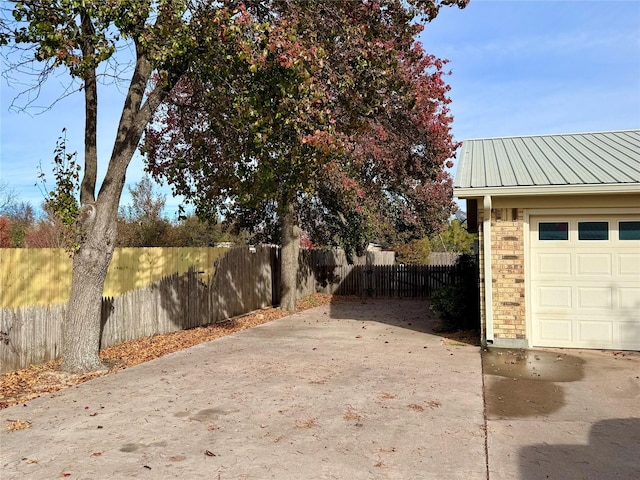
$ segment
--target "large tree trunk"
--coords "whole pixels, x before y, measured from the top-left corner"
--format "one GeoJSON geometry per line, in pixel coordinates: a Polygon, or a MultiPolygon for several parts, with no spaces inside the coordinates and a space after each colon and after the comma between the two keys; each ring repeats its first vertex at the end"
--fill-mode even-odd
{"type": "Polygon", "coordinates": [[[292,312],[296,311],[297,293],[297,285],[298,263],[300,244],[300,229],[298,225],[296,212],[293,202],[287,204],[285,214],[281,216],[282,244],[281,263],[282,261],[281,276],[281,297],[280,308],[285,311],[292,312]]]}
{"type": "MultiPolygon", "coordinates": [[[[94,150],[90,144],[85,153],[85,177],[82,182],[81,201],[82,206],[79,221],[80,249],[74,254],[71,292],[63,327],[62,370],[68,372],[85,372],[104,368],[99,358],[99,351],[101,331],[101,310],[103,287],[115,247],[118,204],[125,184],[126,171],[146,126],[168,90],[168,85],[156,85],[143,102],[145,90],[152,71],[151,65],[137,43],[136,65],[125,101],[112,153],[96,202],[92,200],[97,160],[94,150]]],[[[97,93],[91,87],[87,93],[87,141],[91,144],[95,139],[90,131],[95,129],[97,118],[97,93]]]]}
{"type": "Polygon", "coordinates": [[[109,265],[113,256],[115,235],[115,223],[104,210],[97,212],[95,207],[90,207],[85,212],[87,217],[83,223],[87,226],[86,238],[80,250],[74,255],[73,262],[71,295],[63,328],[62,370],[69,372],[83,372],[103,369],[104,367],[99,357],[99,351],[101,331],[101,310],[103,289],[109,265]]]}

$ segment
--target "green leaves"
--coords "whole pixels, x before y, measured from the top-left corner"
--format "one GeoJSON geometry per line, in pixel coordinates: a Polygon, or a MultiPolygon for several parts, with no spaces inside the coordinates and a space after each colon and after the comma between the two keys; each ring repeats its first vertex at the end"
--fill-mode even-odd
{"type": "Polygon", "coordinates": [[[41,167],[38,177],[42,184],[45,195],[44,209],[55,216],[65,228],[65,241],[67,250],[72,254],[79,248],[79,240],[76,229],[76,223],[80,213],[80,206],[78,200],[81,167],[76,161],[76,152],[68,153],[66,149],[66,129],[63,129],[63,135],[58,138],[54,151],[53,168],[55,183],[54,189],[46,192],[46,179],[41,167]]]}
{"type": "Polygon", "coordinates": [[[147,53],[150,60],[159,68],[173,68],[180,57],[191,53],[198,46],[198,37],[191,35],[187,0],[94,0],[90,2],[82,0],[45,0],[38,2],[18,2],[12,12],[15,23],[0,36],[0,41],[33,46],[34,60],[50,62],[53,67],[66,67],[73,76],[81,78],[114,55],[119,40],[132,40],[147,53]]]}

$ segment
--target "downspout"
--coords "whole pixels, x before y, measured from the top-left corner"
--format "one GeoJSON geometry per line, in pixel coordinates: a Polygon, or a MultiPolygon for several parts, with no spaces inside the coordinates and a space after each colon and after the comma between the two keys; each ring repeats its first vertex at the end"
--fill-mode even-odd
{"type": "Polygon", "coordinates": [[[483,202],[483,242],[484,264],[485,307],[486,344],[491,345],[494,340],[493,323],[492,283],[492,273],[491,222],[492,199],[490,195],[485,195],[483,202]]]}

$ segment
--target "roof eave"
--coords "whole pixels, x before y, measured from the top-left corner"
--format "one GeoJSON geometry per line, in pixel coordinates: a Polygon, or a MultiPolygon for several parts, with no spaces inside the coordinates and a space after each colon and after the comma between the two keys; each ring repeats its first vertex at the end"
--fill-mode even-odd
{"type": "Polygon", "coordinates": [[[565,185],[513,186],[485,187],[454,187],[453,192],[455,198],[469,198],[489,196],[526,196],[571,195],[608,194],[623,194],[633,193],[640,194],[640,182],[638,183],[612,184],[582,185],[565,185]]]}

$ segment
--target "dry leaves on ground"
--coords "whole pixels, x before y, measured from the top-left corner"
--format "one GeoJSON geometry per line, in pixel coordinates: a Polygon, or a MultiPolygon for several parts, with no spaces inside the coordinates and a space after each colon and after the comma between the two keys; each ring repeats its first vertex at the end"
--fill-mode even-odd
{"type": "MultiPolygon", "coordinates": [[[[277,308],[268,308],[222,323],[139,339],[103,349],[99,355],[109,370],[76,375],[66,374],[59,370],[60,364],[59,360],[31,366],[28,368],[0,375],[0,409],[19,404],[48,393],[54,393],[68,386],[76,385],[97,377],[112,373],[156,358],[206,342],[283,317],[290,314],[277,308]]],[[[330,294],[314,294],[297,302],[297,310],[304,310],[336,301],[330,294]]]]}
{"type": "Polygon", "coordinates": [[[30,427],[31,425],[32,424],[28,421],[18,420],[12,420],[8,419],[7,421],[8,423],[6,427],[7,431],[11,432],[13,431],[22,430],[30,427]]]}

